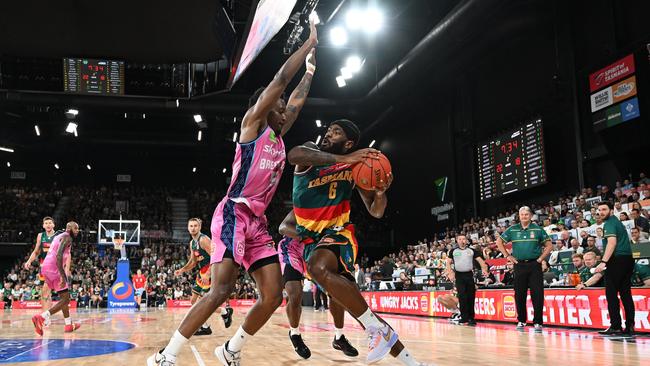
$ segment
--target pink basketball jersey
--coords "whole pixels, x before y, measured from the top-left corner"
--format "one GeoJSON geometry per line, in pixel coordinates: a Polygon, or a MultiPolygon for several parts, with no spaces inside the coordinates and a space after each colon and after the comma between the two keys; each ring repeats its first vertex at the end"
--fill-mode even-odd
{"type": "Polygon", "coordinates": [[[277,136],[271,127],[267,127],[256,140],[242,144],[238,143],[236,147],[236,153],[232,167],[233,171],[232,179],[228,192],[229,199],[235,202],[245,203],[258,218],[263,215],[275,192],[281,178],[285,163],[285,146],[281,136],[277,136]]]}
{"type": "MultiPolygon", "coordinates": [[[[49,249],[48,253],[41,266],[43,268],[53,270],[57,270],[57,254],[62,241],[65,237],[70,237],[69,233],[64,232],[55,236],[49,249]]],[[[71,246],[64,249],[63,256],[63,263],[65,264],[70,257],[70,252],[71,246]]]]}

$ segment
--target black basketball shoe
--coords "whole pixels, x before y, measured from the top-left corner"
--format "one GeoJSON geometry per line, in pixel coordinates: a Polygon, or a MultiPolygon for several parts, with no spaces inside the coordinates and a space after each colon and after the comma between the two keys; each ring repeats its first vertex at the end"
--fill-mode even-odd
{"type": "Polygon", "coordinates": [[[229,328],[230,327],[232,323],[233,309],[230,307],[226,307],[226,310],[227,314],[221,316],[223,319],[225,328],[229,328]]]}
{"type": "Polygon", "coordinates": [[[307,347],[302,338],[301,335],[291,335],[291,332],[289,332],[289,336],[295,351],[298,355],[304,359],[307,359],[311,357],[311,352],[309,348],[307,347]]]}
{"type": "Polygon", "coordinates": [[[355,357],[359,355],[358,350],[351,345],[344,335],[342,335],[337,341],[335,337],[332,344],[332,345],[334,349],[342,351],[345,355],[351,357],[355,357]]]}

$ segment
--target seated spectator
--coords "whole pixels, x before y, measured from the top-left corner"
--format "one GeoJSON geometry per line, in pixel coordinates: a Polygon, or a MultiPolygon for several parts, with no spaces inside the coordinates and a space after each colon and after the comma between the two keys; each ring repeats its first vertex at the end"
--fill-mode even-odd
{"type": "Polygon", "coordinates": [[[412,290],[413,288],[413,283],[410,277],[408,276],[403,272],[401,272],[400,275],[400,282],[402,282],[402,289],[406,291],[408,290],[412,290]]]}
{"type": "Polygon", "coordinates": [[[603,272],[591,274],[591,268],[595,268],[598,265],[596,255],[592,252],[588,252],[583,257],[585,268],[581,274],[581,283],[576,286],[576,289],[580,290],[586,287],[602,287],[604,284],[604,276],[603,272]]]}
{"type": "Polygon", "coordinates": [[[544,260],[543,262],[542,260],[542,266],[543,276],[545,284],[549,285],[554,283],[555,282],[559,279],[559,271],[554,268],[550,267],[548,262],[544,260]]]}
{"type": "Polygon", "coordinates": [[[628,214],[625,212],[621,212],[619,215],[619,219],[621,222],[630,220],[628,214]]]}
{"type": "Polygon", "coordinates": [[[584,249],[582,254],[584,255],[589,252],[593,252],[596,256],[600,257],[602,254],[600,250],[596,246],[596,237],[592,236],[588,236],[587,239],[587,247],[584,249]]]}
{"type": "Polygon", "coordinates": [[[632,218],[634,221],[635,227],[646,234],[650,233],[650,221],[644,217],[640,215],[640,210],[636,208],[634,208],[631,212],[632,218]]]}
{"type": "Polygon", "coordinates": [[[630,239],[632,244],[646,243],[650,241],[650,240],[646,239],[641,236],[641,233],[638,227],[635,227],[630,230],[631,235],[630,239]]]}
{"type": "Polygon", "coordinates": [[[650,266],[641,264],[637,262],[635,265],[633,273],[631,283],[632,281],[632,286],[643,287],[650,287],[650,266]]]}
{"type": "Polygon", "coordinates": [[[576,254],[582,254],[584,249],[581,247],[579,241],[576,239],[572,239],[571,242],[571,248],[568,248],[576,254]]]}

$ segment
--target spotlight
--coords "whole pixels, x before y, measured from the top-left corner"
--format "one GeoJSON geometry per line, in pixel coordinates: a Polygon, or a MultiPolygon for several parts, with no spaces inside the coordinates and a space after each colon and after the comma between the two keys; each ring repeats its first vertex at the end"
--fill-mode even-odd
{"type": "Polygon", "coordinates": [[[197,140],[200,141],[202,140],[202,131],[200,130],[198,131],[197,140]]]}
{"type": "Polygon", "coordinates": [[[40,136],[40,130],[38,125],[34,125],[35,132],[37,136],[40,136]]]}
{"type": "Polygon", "coordinates": [[[346,19],[345,17],[346,24],[349,29],[354,30],[360,29],[363,25],[363,15],[361,11],[357,9],[351,9],[346,15],[346,19]]]}
{"type": "Polygon", "coordinates": [[[362,61],[360,57],[356,56],[351,56],[346,59],[346,67],[351,73],[355,73],[359,72],[362,66],[362,61]]]}
{"type": "Polygon", "coordinates": [[[73,122],[69,122],[66,128],[66,132],[69,133],[75,133],[77,129],[77,124],[73,122]]]}
{"type": "Polygon", "coordinates": [[[320,134],[317,138],[315,143],[316,143],[317,146],[320,142],[321,140],[321,135],[320,134]]]}
{"type": "Polygon", "coordinates": [[[142,119],[146,119],[146,115],[144,112],[142,115],[142,119]]]}
{"type": "Polygon", "coordinates": [[[321,120],[316,120],[315,122],[317,127],[319,128],[322,127],[322,123],[321,120]]]}
{"type": "Polygon", "coordinates": [[[175,102],[177,109],[180,105],[180,103],[179,99],[176,99],[175,102]]]}
{"type": "Polygon", "coordinates": [[[343,76],[337,76],[336,79],[336,81],[339,87],[345,87],[347,85],[345,80],[343,76]]]}
{"type": "Polygon", "coordinates": [[[231,141],[236,142],[237,142],[238,134],[237,132],[234,132],[233,136],[233,140],[231,141]]]}
{"type": "Polygon", "coordinates": [[[78,131],[75,127],[74,134],[75,135],[73,136],[78,137],[78,131]]]}
{"type": "Polygon", "coordinates": [[[375,145],[376,141],[374,140],[373,139],[369,145],[370,149],[371,148],[375,145]]]}
{"type": "Polygon", "coordinates": [[[87,164],[86,167],[88,170],[91,170],[92,168],[90,164],[87,164]]]}
{"type": "Polygon", "coordinates": [[[375,33],[381,29],[383,25],[384,18],[382,13],[377,9],[372,8],[367,10],[364,17],[363,22],[364,31],[368,33],[375,33]]]}
{"type": "Polygon", "coordinates": [[[352,72],[351,72],[349,67],[345,67],[341,68],[341,75],[345,80],[350,79],[354,76],[353,75],[352,72]]]}
{"type": "Polygon", "coordinates": [[[8,166],[6,167],[11,167],[11,163],[7,161],[6,165],[8,166]]]}
{"type": "Polygon", "coordinates": [[[203,121],[202,118],[203,117],[199,114],[197,114],[193,116],[194,119],[196,123],[199,123],[203,121]]]}
{"type": "Polygon", "coordinates": [[[197,170],[197,168],[195,167],[193,167],[192,171],[194,174],[197,170]]]}
{"type": "Polygon", "coordinates": [[[336,46],[342,46],[346,44],[348,40],[348,36],[346,30],[341,27],[335,27],[331,29],[330,34],[332,44],[336,46]]]}
{"type": "Polygon", "coordinates": [[[223,168],[222,173],[224,173],[224,175],[227,171],[227,169],[225,168],[223,168]]]}
{"type": "Polygon", "coordinates": [[[59,163],[55,163],[54,165],[55,169],[59,170],[60,168],[58,164],[59,163]]]}
{"type": "Polygon", "coordinates": [[[66,112],[66,114],[69,114],[75,116],[79,114],[79,111],[75,109],[68,109],[66,112]]]}
{"type": "Polygon", "coordinates": [[[14,151],[15,150],[7,147],[4,147],[0,146],[0,151],[3,151],[13,153],[14,151]]]}
{"type": "Polygon", "coordinates": [[[127,119],[128,117],[127,113],[125,111],[124,116],[124,118],[127,119]]]}

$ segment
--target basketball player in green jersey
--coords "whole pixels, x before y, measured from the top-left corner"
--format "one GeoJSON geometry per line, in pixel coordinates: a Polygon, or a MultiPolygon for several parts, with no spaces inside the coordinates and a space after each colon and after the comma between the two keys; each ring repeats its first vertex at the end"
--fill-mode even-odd
{"type": "Polygon", "coordinates": [[[306,263],[307,274],[335,300],[343,306],[365,329],[369,339],[368,363],[376,363],[390,353],[396,360],[407,366],[422,366],[405,347],[394,330],[384,321],[372,312],[359,290],[352,275],[358,250],[354,226],[350,221],[350,200],[356,187],[369,213],[376,218],[382,218],[388,202],[386,193],[392,181],[392,174],[371,191],[366,191],[355,186],[352,174],[353,164],[364,163],[364,159],[377,159],[379,151],[372,149],[354,150],[360,139],[360,130],[353,122],[343,119],[331,123],[320,145],[320,151],[303,145],[292,148],[287,157],[290,163],[296,166],[293,185],[293,202],[298,234],[304,247],[303,258],[306,263]]]}
{"type": "MultiPolygon", "coordinates": [[[[192,290],[191,304],[193,305],[203,294],[208,292],[211,285],[210,258],[212,250],[211,238],[201,232],[202,221],[197,218],[192,218],[188,220],[188,230],[192,238],[189,243],[190,249],[190,254],[189,259],[185,266],[175,271],[173,275],[178,276],[183,273],[192,270],[198,263],[199,271],[196,276],[195,285],[192,290]]],[[[229,328],[232,322],[232,317],[233,311],[226,300],[226,307],[217,309],[221,314],[226,328],[229,328]]],[[[213,332],[207,322],[193,334],[195,335],[209,335],[213,332]]]]}
{"type": "MultiPolygon", "coordinates": [[[[47,255],[48,251],[56,233],[54,229],[55,227],[55,223],[52,217],[48,216],[43,218],[43,226],[44,231],[38,234],[36,240],[36,244],[29,258],[22,267],[26,270],[30,270],[33,262],[38,258],[39,262],[39,266],[41,265],[47,255]]],[[[42,285],[42,292],[41,299],[42,309],[45,310],[49,309],[51,304],[51,290],[45,281],[45,278],[39,273],[38,277],[40,282],[42,285]]],[[[69,261],[64,264],[67,272],[69,273],[70,269],[70,263],[69,261]]],[[[44,325],[49,325],[49,319],[48,322],[44,325]]]]}

